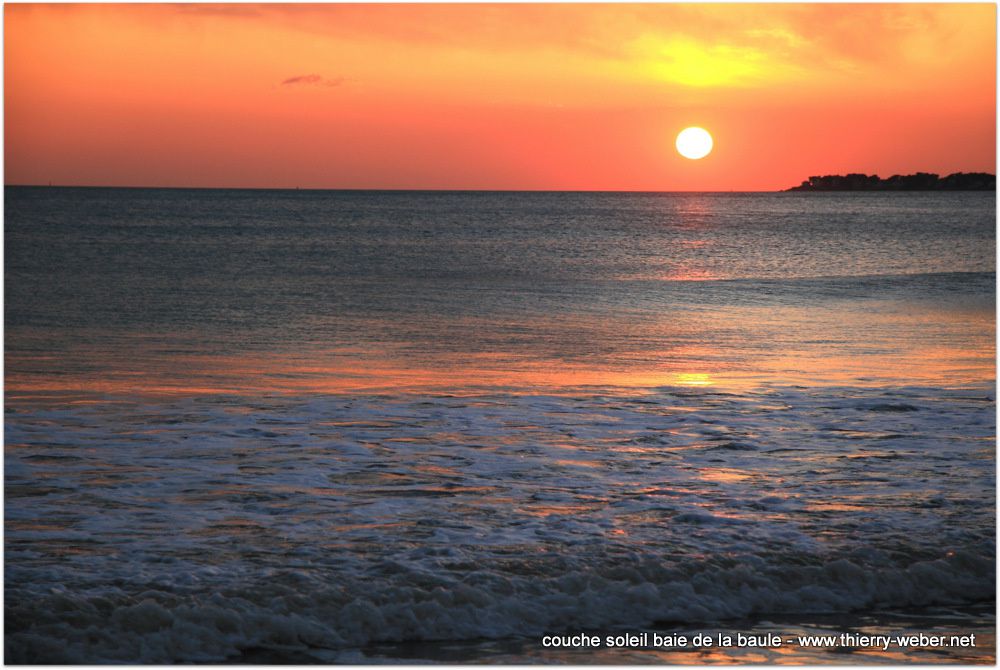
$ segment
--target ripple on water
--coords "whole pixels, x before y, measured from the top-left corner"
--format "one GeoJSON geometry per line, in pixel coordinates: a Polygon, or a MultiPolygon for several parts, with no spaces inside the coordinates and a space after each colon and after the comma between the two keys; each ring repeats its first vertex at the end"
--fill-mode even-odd
{"type": "Polygon", "coordinates": [[[279,396],[253,401],[230,397],[94,404],[58,409],[24,406],[6,415],[6,598],[9,657],[13,660],[175,662],[237,657],[247,649],[349,649],[402,640],[498,638],[582,627],[641,626],[660,621],[706,622],[778,611],[789,613],[971,603],[991,596],[994,577],[994,510],[993,403],[966,391],[775,388],[746,395],[662,389],[637,395],[485,396],[459,400],[428,395],[330,397],[279,396]]]}

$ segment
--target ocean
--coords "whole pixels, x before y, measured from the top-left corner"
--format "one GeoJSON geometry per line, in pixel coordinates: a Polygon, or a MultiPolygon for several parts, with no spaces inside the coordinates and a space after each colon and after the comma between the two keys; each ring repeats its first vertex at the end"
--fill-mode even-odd
{"type": "Polygon", "coordinates": [[[333,191],[5,187],[5,659],[14,663],[333,662],[649,662],[992,663],[995,658],[995,193],[608,193],[333,191]],[[543,646],[544,635],[687,631],[798,634],[832,631],[976,633],[976,647],[865,649],[847,647],[571,649],[543,646]]]}

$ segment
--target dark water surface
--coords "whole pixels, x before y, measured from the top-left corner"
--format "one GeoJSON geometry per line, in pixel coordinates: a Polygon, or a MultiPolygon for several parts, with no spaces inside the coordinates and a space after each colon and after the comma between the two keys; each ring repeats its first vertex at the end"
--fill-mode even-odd
{"type": "Polygon", "coordinates": [[[446,387],[474,385],[559,388],[580,383],[641,386],[753,376],[763,382],[854,383],[858,378],[959,383],[992,377],[995,195],[987,193],[694,194],[467,193],[6,188],[6,308],[8,388],[132,390],[194,387],[257,391],[271,388],[446,387]]]}
{"type": "Polygon", "coordinates": [[[8,662],[363,661],[406,660],[625,662],[992,662],[995,573],[995,195],[985,193],[688,194],[245,191],[6,187],[5,192],[5,596],[8,662]],[[822,650],[631,653],[553,653],[539,647],[542,634],[591,630],[841,630],[918,630],[980,633],[978,649],[895,650],[882,654],[822,650]]]}

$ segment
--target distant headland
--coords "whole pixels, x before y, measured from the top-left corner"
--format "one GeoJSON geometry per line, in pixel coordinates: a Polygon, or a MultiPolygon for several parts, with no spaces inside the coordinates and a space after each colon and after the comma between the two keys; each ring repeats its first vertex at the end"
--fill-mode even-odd
{"type": "Polygon", "coordinates": [[[879,176],[856,173],[842,175],[812,176],[797,186],[785,190],[789,191],[935,191],[939,190],[956,191],[992,191],[996,189],[996,176],[988,173],[954,173],[942,178],[936,174],[919,172],[911,175],[895,175],[883,180],[879,176]]]}

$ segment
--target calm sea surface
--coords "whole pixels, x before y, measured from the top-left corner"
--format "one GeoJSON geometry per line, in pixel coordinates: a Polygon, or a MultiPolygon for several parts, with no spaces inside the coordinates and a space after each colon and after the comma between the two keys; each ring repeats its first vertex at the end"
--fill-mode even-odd
{"type": "Polygon", "coordinates": [[[995,195],[991,193],[690,194],[266,191],[5,188],[5,604],[8,662],[366,661],[379,660],[698,662],[698,653],[684,649],[576,654],[542,649],[543,634],[586,631],[691,630],[940,630],[981,633],[977,648],[830,653],[825,649],[722,653],[718,660],[992,662],[994,652],[995,532],[995,195]]]}

